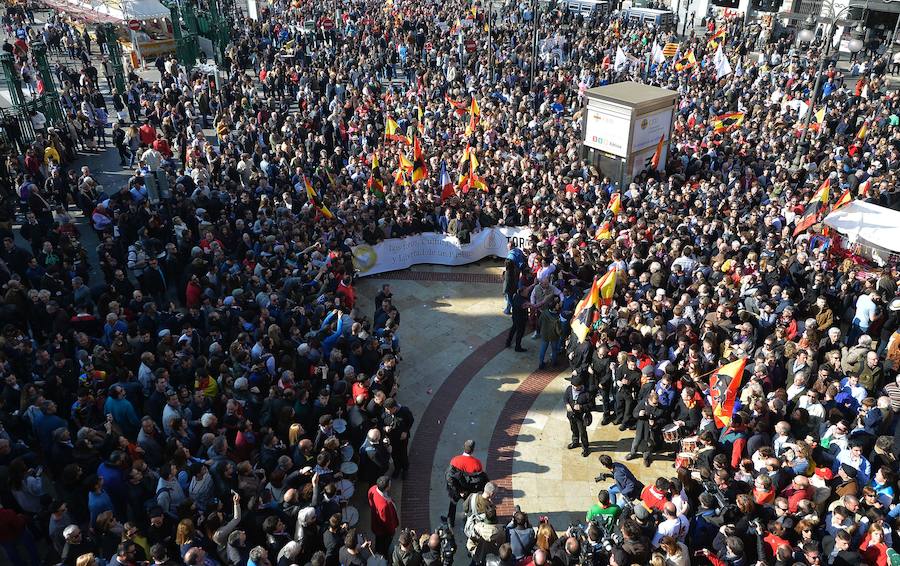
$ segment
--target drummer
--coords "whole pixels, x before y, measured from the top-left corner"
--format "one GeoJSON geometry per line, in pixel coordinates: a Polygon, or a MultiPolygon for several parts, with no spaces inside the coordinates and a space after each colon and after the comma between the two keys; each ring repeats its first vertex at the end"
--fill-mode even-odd
{"type": "Polygon", "coordinates": [[[682,389],[680,396],[674,407],[673,416],[673,423],[679,426],[680,436],[692,434],[698,429],[702,416],[702,402],[698,398],[696,389],[690,385],[682,389]]]}

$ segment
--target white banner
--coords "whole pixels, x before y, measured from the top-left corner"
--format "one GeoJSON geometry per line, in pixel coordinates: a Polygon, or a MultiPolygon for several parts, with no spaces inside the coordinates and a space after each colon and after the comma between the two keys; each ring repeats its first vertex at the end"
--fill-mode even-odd
{"type": "Polygon", "coordinates": [[[388,239],[373,246],[363,244],[352,248],[354,267],[359,271],[358,276],[365,276],[405,269],[418,264],[435,264],[452,266],[468,264],[490,256],[505,258],[509,249],[508,245],[511,241],[515,247],[520,247],[532,235],[529,227],[501,227],[487,229],[472,234],[470,243],[460,244],[457,238],[449,235],[437,233],[426,233],[400,238],[388,239]]]}

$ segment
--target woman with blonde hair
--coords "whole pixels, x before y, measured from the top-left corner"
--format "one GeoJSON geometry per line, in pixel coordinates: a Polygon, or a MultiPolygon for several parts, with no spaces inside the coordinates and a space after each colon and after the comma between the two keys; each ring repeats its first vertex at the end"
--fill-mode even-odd
{"type": "Polygon", "coordinates": [[[298,423],[294,423],[290,426],[288,435],[289,441],[289,446],[293,447],[297,445],[303,437],[305,432],[302,426],[298,423]]]}
{"type": "Polygon", "coordinates": [[[97,566],[97,562],[93,553],[88,553],[79,556],[76,560],[75,566],[97,566]]]}
{"type": "Polygon", "coordinates": [[[541,518],[536,534],[536,540],[535,547],[548,552],[551,546],[559,537],[553,527],[546,518],[541,518]]]}

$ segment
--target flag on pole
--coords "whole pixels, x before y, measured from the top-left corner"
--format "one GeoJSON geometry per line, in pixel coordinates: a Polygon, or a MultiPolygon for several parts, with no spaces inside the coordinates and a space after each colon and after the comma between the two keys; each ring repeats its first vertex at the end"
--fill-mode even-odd
{"type": "Polygon", "coordinates": [[[665,138],[664,133],[660,138],[655,151],[650,160],[649,167],[654,170],[658,170],[661,161],[665,138]]]}
{"type": "Polygon", "coordinates": [[[445,93],[445,99],[453,108],[455,113],[459,116],[461,116],[465,114],[469,106],[470,105],[463,101],[458,101],[451,98],[449,93],[445,93]]]}
{"type": "Polygon", "coordinates": [[[828,203],[830,191],[830,179],[828,177],[812,197],[806,206],[803,214],[798,220],[793,235],[795,237],[807,230],[817,222],[819,213],[828,203]]]}
{"type": "Polygon", "coordinates": [[[408,137],[400,133],[399,124],[391,118],[387,118],[385,125],[385,139],[388,141],[396,141],[409,144],[410,142],[408,137]]]}
{"type": "Polygon", "coordinates": [[[468,125],[466,129],[466,136],[470,135],[474,133],[476,128],[480,121],[480,109],[476,99],[473,94],[469,111],[470,116],[468,125]]]}
{"type": "Polygon", "coordinates": [[[621,210],[621,198],[620,193],[617,192],[612,194],[607,209],[611,211],[614,216],[618,215],[621,210]]]}
{"type": "Polygon", "coordinates": [[[611,224],[608,220],[598,227],[594,239],[598,241],[606,239],[611,239],[612,236],[611,231],[611,224]]]}
{"type": "Polygon", "coordinates": [[[395,186],[404,187],[409,187],[409,182],[406,176],[406,171],[400,167],[395,173],[394,178],[394,182],[393,180],[395,186]]]}
{"type": "Polygon", "coordinates": [[[686,54],[675,62],[674,68],[676,72],[680,72],[691,69],[695,67],[697,63],[693,50],[689,50],[686,54]]]}
{"type": "Polygon", "coordinates": [[[624,51],[623,51],[621,47],[617,47],[616,52],[614,64],[614,68],[615,72],[621,72],[627,67],[628,63],[628,58],[624,51]]]}
{"type": "Polygon", "coordinates": [[[721,28],[713,34],[709,39],[707,45],[707,49],[711,50],[719,48],[721,43],[725,39],[726,33],[725,28],[721,28]]]}
{"type": "Polygon", "coordinates": [[[422,105],[418,103],[417,108],[417,129],[420,135],[424,135],[425,131],[424,112],[422,105]]]}
{"type": "Polygon", "coordinates": [[[678,52],[680,45],[678,42],[669,42],[665,44],[662,50],[663,54],[666,58],[671,58],[675,56],[678,52]]]}
{"type": "Polygon", "coordinates": [[[870,177],[865,181],[858,186],[857,196],[861,199],[868,198],[871,190],[872,182],[872,178],[870,177]]]}
{"type": "Polygon", "coordinates": [[[716,133],[722,132],[739,126],[743,123],[745,116],[744,112],[731,112],[723,114],[714,117],[712,122],[713,128],[716,133]]]}
{"type": "Polygon", "coordinates": [[[666,59],[664,52],[662,48],[658,43],[654,42],[652,49],[651,56],[651,62],[660,64],[664,63],[666,59]]]}
{"type": "Polygon", "coordinates": [[[599,319],[599,307],[604,304],[611,304],[616,282],[616,268],[614,268],[598,279],[596,276],[587,295],[576,305],[571,323],[571,328],[579,342],[583,342],[587,337],[593,324],[599,319]]]}
{"type": "Polygon", "coordinates": [[[746,363],[746,358],[744,358],[719,367],[710,380],[710,395],[712,399],[713,418],[718,428],[730,425],[738,390],[742,380],[743,373],[746,363]]]}
{"type": "Polygon", "coordinates": [[[309,201],[325,218],[332,219],[334,216],[326,206],[322,202],[318,194],[312,186],[306,176],[304,174],[303,179],[307,195],[309,201]]]}
{"type": "Polygon", "coordinates": [[[367,182],[367,187],[369,191],[379,199],[384,199],[385,196],[383,183],[380,177],[380,166],[377,154],[373,154],[372,158],[371,175],[367,182]]]}
{"type": "Polygon", "coordinates": [[[413,141],[414,151],[412,181],[414,185],[428,176],[428,172],[426,164],[419,139],[415,137],[413,141]]]}
{"type": "Polygon", "coordinates": [[[414,168],[413,163],[401,152],[398,157],[398,166],[401,171],[408,172],[412,172],[414,168]]]}
{"type": "Polygon", "coordinates": [[[850,189],[846,189],[838,199],[832,207],[831,211],[833,212],[851,203],[853,199],[851,195],[850,189]]]}
{"type": "Polygon", "coordinates": [[[446,162],[442,160],[441,165],[440,181],[441,189],[441,203],[456,195],[452,181],[446,169],[446,162]]]}
{"type": "Polygon", "coordinates": [[[486,183],[477,174],[477,168],[479,163],[473,149],[468,152],[468,171],[463,174],[460,179],[459,188],[463,193],[467,193],[471,189],[488,190],[486,183]]]}
{"type": "Polygon", "coordinates": [[[713,57],[713,61],[716,72],[716,81],[720,80],[733,72],[733,70],[727,58],[724,54],[722,46],[719,45],[713,57]]]}

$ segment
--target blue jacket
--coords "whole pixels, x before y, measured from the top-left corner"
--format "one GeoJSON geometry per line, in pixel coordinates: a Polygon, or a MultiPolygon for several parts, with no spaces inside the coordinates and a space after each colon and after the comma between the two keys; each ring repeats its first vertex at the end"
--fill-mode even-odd
{"type": "Polygon", "coordinates": [[[613,463],[613,476],[620,493],[625,497],[630,500],[639,496],[643,488],[642,484],[635,477],[629,469],[624,464],[618,463],[613,463]]]}

